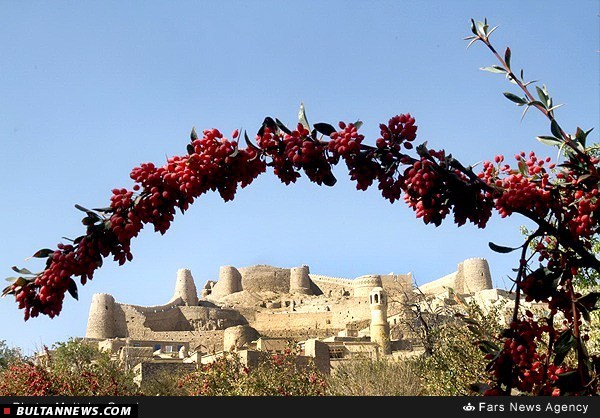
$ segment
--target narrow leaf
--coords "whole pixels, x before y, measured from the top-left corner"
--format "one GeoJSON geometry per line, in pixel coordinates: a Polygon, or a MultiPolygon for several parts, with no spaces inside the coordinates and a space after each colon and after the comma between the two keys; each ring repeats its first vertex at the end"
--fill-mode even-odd
{"type": "Polygon", "coordinates": [[[363,121],[359,120],[358,119],[355,123],[354,121],[354,126],[355,126],[357,130],[361,128],[363,124],[363,121]]]}
{"type": "Polygon", "coordinates": [[[546,145],[553,146],[558,146],[564,142],[557,138],[550,136],[537,136],[536,139],[540,142],[546,145]]]}
{"type": "Polygon", "coordinates": [[[511,53],[511,51],[509,47],[507,47],[505,53],[505,61],[508,68],[510,69],[511,53]]]}
{"type": "Polygon", "coordinates": [[[492,250],[499,253],[509,253],[516,250],[520,248],[520,247],[513,248],[509,247],[503,246],[498,245],[492,242],[489,242],[488,244],[491,250],[492,250]]]}
{"type": "Polygon", "coordinates": [[[562,137],[561,130],[560,126],[558,124],[555,119],[552,119],[551,122],[551,131],[554,136],[558,138],[562,137]]]}
{"type": "Polygon", "coordinates": [[[480,70],[486,71],[494,73],[506,73],[506,70],[502,67],[495,65],[492,66],[479,68],[481,69],[480,70]]]}
{"type": "Polygon", "coordinates": [[[260,148],[253,144],[250,140],[248,136],[246,131],[244,131],[244,138],[247,145],[251,148],[255,150],[259,150],[260,148]]]}
{"type": "Polygon", "coordinates": [[[21,274],[25,274],[32,275],[33,273],[27,269],[25,268],[20,269],[15,266],[11,266],[12,270],[16,272],[21,274]]]}
{"type": "Polygon", "coordinates": [[[538,86],[536,86],[536,89],[538,96],[543,103],[547,104],[548,98],[548,96],[545,90],[546,89],[543,89],[538,86]]]}
{"type": "Polygon", "coordinates": [[[306,116],[304,105],[305,104],[301,103],[300,108],[298,114],[298,118],[300,123],[308,130],[310,130],[311,129],[306,116]]]}
{"type": "Polygon", "coordinates": [[[472,18],[471,20],[471,30],[474,35],[478,35],[475,22],[472,18]]]}
{"type": "Polygon", "coordinates": [[[46,248],[42,249],[41,249],[34,253],[31,257],[38,258],[45,258],[54,253],[54,250],[46,248]]]}
{"type": "Polygon", "coordinates": [[[79,210],[88,213],[86,212],[91,212],[90,210],[78,204],[74,204],[75,208],[79,210]]]}
{"type": "Polygon", "coordinates": [[[522,105],[526,105],[527,104],[527,100],[516,95],[512,93],[508,92],[503,92],[504,96],[515,103],[520,106],[522,105]]]}
{"type": "Polygon", "coordinates": [[[195,153],[195,149],[193,145],[191,144],[187,144],[186,150],[187,150],[188,155],[191,155],[195,153]]]}
{"type": "Polygon", "coordinates": [[[324,135],[329,136],[333,133],[337,130],[331,125],[327,123],[316,123],[315,122],[314,127],[318,132],[323,134],[324,135]]]}
{"type": "Polygon", "coordinates": [[[195,127],[193,127],[190,133],[190,137],[191,141],[198,139],[198,137],[197,133],[195,129],[195,127]]]}
{"type": "Polygon", "coordinates": [[[77,285],[73,279],[71,277],[69,280],[69,284],[68,291],[71,296],[75,299],[78,300],[78,292],[77,285]]]}
{"type": "Polygon", "coordinates": [[[275,122],[276,124],[279,128],[281,130],[285,133],[287,134],[291,134],[291,130],[284,125],[279,119],[275,118],[275,122]]]}

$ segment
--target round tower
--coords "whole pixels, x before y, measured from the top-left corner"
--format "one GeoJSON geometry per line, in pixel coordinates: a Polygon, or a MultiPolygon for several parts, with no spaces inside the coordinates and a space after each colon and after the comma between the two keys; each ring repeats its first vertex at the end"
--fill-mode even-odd
{"type": "Polygon", "coordinates": [[[234,293],[238,292],[242,290],[242,277],[239,271],[235,267],[231,266],[221,266],[219,273],[219,279],[214,286],[211,293],[211,296],[218,298],[234,293]]]}
{"type": "Polygon", "coordinates": [[[198,299],[197,290],[190,269],[178,269],[177,276],[174,294],[172,300],[176,300],[179,296],[187,306],[198,306],[198,299]]]}
{"type": "Polygon", "coordinates": [[[294,267],[290,269],[290,293],[299,294],[310,295],[311,293],[310,287],[309,270],[308,266],[304,265],[301,267],[294,267]]]}
{"type": "Polygon", "coordinates": [[[463,261],[462,265],[463,281],[463,289],[464,293],[474,293],[483,290],[493,288],[489,266],[487,260],[483,258],[471,258],[463,261]]]}
{"type": "Polygon", "coordinates": [[[90,338],[104,339],[117,337],[116,336],[114,311],[115,309],[115,301],[112,295],[108,294],[94,294],[92,298],[89,314],[85,337],[90,338]]]}
{"type": "Polygon", "coordinates": [[[381,349],[382,354],[391,354],[390,329],[387,319],[387,305],[388,307],[387,295],[385,291],[382,287],[373,287],[369,295],[369,298],[371,314],[370,333],[370,337],[371,341],[377,343],[381,349]]]}
{"type": "Polygon", "coordinates": [[[365,275],[354,279],[353,282],[353,296],[359,298],[367,298],[370,294],[371,290],[375,287],[382,287],[382,281],[380,275],[365,275]]]}

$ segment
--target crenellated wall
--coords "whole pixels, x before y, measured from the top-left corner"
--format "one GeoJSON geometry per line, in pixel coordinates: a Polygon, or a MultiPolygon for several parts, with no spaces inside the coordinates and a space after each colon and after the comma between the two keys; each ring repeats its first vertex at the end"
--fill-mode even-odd
{"type": "Polygon", "coordinates": [[[426,294],[437,294],[442,293],[450,289],[460,294],[471,294],[479,291],[493,288],[489,266],[487,260],[480,258],[471,258],[465,260],[459,264],[456,272],[447,275],[439,279],[419,286],[419,289],[426,294]]]}

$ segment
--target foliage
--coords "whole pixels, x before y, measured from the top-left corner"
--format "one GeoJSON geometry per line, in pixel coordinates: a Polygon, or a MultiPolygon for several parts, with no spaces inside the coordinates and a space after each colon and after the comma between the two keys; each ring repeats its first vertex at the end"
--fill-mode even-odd
{"type": "Polygon", "coordinates": [[[138,389],[133,380],[133,375],[121,367],[118,362],[111,360],[110,356],[94,347],[81,341],[72,339],[65,343],[56,343],[54,353],[46,348],[45,355],[36,363],[25,360],[13,362],[6,370],[0,370],[0,396],[121,396],[138,394],[138,389]]]}
{"type": "Polygon", "coordinates": [[[443,319],[435,318],[427,333],[423,335],[424,343],[428,345],[426,354],[414,360],[421,376],[425,394],[435,396],[456,396],[473,395],[472,382],[488,381],[486,367],[487,361],[483,358],[479,345],[481,341],[492,340],[501,330],[504,319],[504,314],[500,309],[491,307],[486,310],[474,302],[462,304],[460,311],[445,312],[441,315],[443,319]]]}
{"type": "Polygon", "coordinates": [[[227,353],[212,363],[201,365],[197,371],[184,375],[179,381],[178,385],[181,395],[204,396],[315,396],[323,395],[326,384],[324,377],[313,364],[299,364],[297,354],[288,351],[282,354],[266,354],[257,366],[250,368],[245,366],[236,353],[227,353]]]}
{"type": "Polygon", "coordinates": [[[10,364],[22,358],[21,351],[17,348],[11,348],[7,346],[6,341],[0,339],[0,370],[6,368],[10,364]]]}
{"type": "Polygon", "coordinates": [[[499,344],[489,341],[479,344],[485,351],[492,380],[487,395],[508,395],[516,392],[538,395],[587,395],[597,393],[600,357],[588,354],[586,330],[600,299],[598,291],[578,293],[573,283],[582,271],[600,271],[600,261],[594,256],[593,245],[598,233],[600,214],[598,145],[588,143],[589,129],[576,128],[568,134],[555,118],[556,105],[547,88],[525,80],[524,72],[513,73],[512,52],[508,47],[501,56],[490,42],[490,35],[496,30],[486,22],[471,21],[470,45],[480,42],[489,49],[499,63],[482,69],[503,75],[518,88],[517,94],[505,91],[504,96],[526,112],[533,107],[548,120],[550,134],[535,137],[542,143],[558,149],[562,162],[555,163],[534,153],[518,152],[512,167],[501,154],[484,163],[478,173],[443,150],[428,149],[426,142],[414,147],[417,131],[416,120],[409,114],[398,114],[380,125],[380,137],[375,140],[375,146],[367,145],[359,132],[362,122],[317,123],[311,126],[301,105],[297,124],[292,130],[276,118],[266,117],[255,135],[255,145],[244,131],[245,148],[239,147],[237,129],[228,140],[218,129],[206,129],[201,138],[193,128],[186,155],[171,157],[161,168],[147,162],[133,169],[129,177],[135,182],[131,189],[113,189],[109,207],[89,209],[76,205],[84,214],[85,233],[67,244],[59,243],[56,249],[43,248],[31,256],[47,260],[45,269],[38,273],[12,266],[17,274],[2,295],[13,294],[26,319],[42,314],[53,317],[61,312],[64,295],[68,292],[77,299],[76,277],[84,285],[109,255],[120,264],[132,259],[131,242],[147,223],[163,235],[169,228],[178,208],[182,213],[202,194],[216,190],[226,202],[233,199],[238,187],[246,187],[269,167],[285,185],[293,184],[303,171],[309,179],[319,185],[332,186],[336,183],[331,167],[343,161],[358,190],[364,190],[376,183],[383,197],[393,203],[401,198],[424,223],[438,226],[451,215],[458,227],[469,222],[483,229],[495,210],[501,217],[520,215],[537,225],[520,246],[511,247],[490,243],[490,249],[502,253],[519,252],[514,278],[516,297],[512,321],[501,334],[499,344]],[[521,299],[547,304],[548,314],[543,318],[520,310],[521,299]],[[576,357],[575,364],[564,363],[571,354],[576,357]]]}
{"type": "Polygon", "coordinates": [[[414,360],[384,358],[377,360],[364,357],[359,357],[341,361],[335,368],[327,381],[327,395],[332,396],[420,396],[425,394],[421,382],[420,369],[414,360]]]}

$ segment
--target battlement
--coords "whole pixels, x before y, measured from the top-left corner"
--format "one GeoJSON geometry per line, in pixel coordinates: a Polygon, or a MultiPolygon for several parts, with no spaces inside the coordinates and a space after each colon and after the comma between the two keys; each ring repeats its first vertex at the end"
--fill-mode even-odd
{"type": "Polygon", "coordinates": [[[456,292],[462,294],[471,294],[488,289],[493,289],[491,275],[488,263],[485,258],[469,258],[458,264],[458,270],[441,278],[419,286],[419,289],[426,294],[439,294],[451,289],[456,292]]]}

